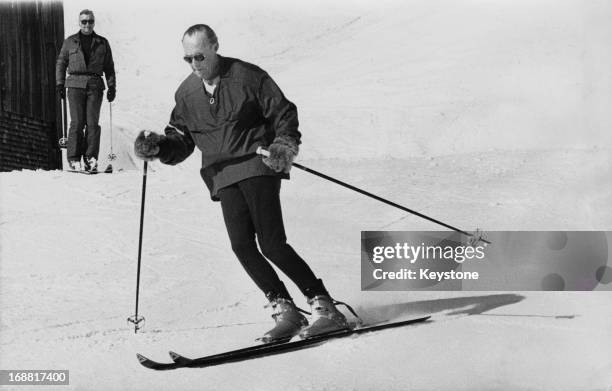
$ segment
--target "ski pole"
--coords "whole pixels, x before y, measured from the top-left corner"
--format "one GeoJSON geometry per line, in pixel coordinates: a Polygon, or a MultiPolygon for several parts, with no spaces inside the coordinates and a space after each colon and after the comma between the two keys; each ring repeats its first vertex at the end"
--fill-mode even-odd
{"type": "Polygon", "coordinates": [[[109,102],[110,124],[110,152],[108,156],[109,163],[105,170],[105,173],[112,173],[113,171],[112,161],[116,159],[116,155],[113,152],[113,134],[112,113],[112,102],[109,102]]]}
{"type": "MultiPolygon", "coordinates": [[[[292,166],[300,169],[349,189],[384,203],[432,222],[457,232],[476,239],[485,243],[490,244],[489,241],[472,233],[460,229],[433,218],[416,211],[403,206],[366,191],[344,182],[294,162],[292,166]]],[[[259,146],[256,153],[265,156],[269,156],[269,152],[259,146]]]]}
{"type": "Polygon", "coordinates": [[[116,155],[113,152],[113,131],[112,112],[112,102],[109,102],[110,123],[110,155],[109,153],[108,158],[111,162],[112,161],[116,159],[116,155]]]}
{"type": "Polygon", "coordinates": [[[145,205],[146,184],[147,172],[147,161],[144,161],[143,174],[142,191],[141,206],[140,225],[139,236],[138,259],[137,271],[136,294],[135,315],[128,318],[128,322],[133,323],[135,334],[141,328],[140,323],[144,321],[144,317],[138,315],[139,303],[139,292],[140,278],[141,264],[142,248],[143,228],[145,205]]]}
{"type": "Polygon", "coordinates": [[[63,98],[61,99],[62,105],[62,118],[63,134],[58,143],[61,149],[62,148],[66,148],[67,146],[67,115],[66,100],[67,99],[63,98]]]}

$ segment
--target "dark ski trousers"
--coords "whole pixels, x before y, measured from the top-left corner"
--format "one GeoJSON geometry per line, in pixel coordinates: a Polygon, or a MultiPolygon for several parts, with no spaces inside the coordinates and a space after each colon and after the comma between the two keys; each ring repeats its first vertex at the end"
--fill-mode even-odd
{"type": "Polygon", "coordinates": [[[88,158],[93,157],[98,159],[101,129],[99,125],[100,110],[103,98],[103,88],[93,77],[88,83],[86,88],[68,88],[67,91],[71,120],[68,138],[67,153],[67,157],[69,161],[80,161],[82,157],[88,158]]]}
{"type": "Polygon", "coordinates": [[[294,282],[306,297],[313,297],[319,294],[327,294],[321,280],[317,279],[308,265],[287,242],[283,221],[279,194],[281,185],[281,178],[272,176],[256,176],[221,189],[219,193],[225,223],[233,251],[248,274],[269,299],[280,298],[292,299],[275,271],[266,259],[267,258],[294,282]],[[256,237],[262,252],[257,248],[256,237]]]}

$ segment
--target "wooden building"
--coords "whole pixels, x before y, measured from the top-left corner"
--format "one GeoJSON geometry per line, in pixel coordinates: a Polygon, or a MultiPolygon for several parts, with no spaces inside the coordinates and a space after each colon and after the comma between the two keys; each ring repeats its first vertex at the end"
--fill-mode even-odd
{"type": "Polygon", "coordinates": [[[55,92],[55,63],[64,38],[64,26],[63,3],[56,1],[0,1],[0,171],[8,171],[18,169],[50,169],[61,168],[61,151],[57,145],[62,133],[61,103],[55,92]]]}

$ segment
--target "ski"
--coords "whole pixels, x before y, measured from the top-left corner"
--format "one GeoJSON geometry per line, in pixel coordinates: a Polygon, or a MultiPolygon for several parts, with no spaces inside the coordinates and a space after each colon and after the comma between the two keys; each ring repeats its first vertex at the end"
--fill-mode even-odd
{"type": "Polygon", "coordinates": [[[249,347],[208,356],[192,359],[183,356],[174,352],[170,352],[173,363],[162,363],[154,361],[140,354],[137,354],[138,361],[145,367],[156,370],[168,370],[180,368],[201,368],[248,360],[263,357],[285,353],[318,346],[332,339],[340,338],[388,329],[423,322],[428,320],[431,316],[425,316],[402,321],[373,325],[346,330],[342,330],[326,334],[315,336],[311,338],[289,342],[280,342],[257,345],[249,347]]]}
{"type": "Polygon", "coordinates": [[[96,172],[91,172],[83,170],[64,170],[65,172],[72,173],[87,175],[94,175],[98,173],[96,172]]]}
{"type": "Polygon", "coordinates": [[[63,170],[66,172],[82,174],[87,175],[106,174],[110,174],[112,173],[112,169],[111,171],[95,171],[77,170],[63,170]]]}

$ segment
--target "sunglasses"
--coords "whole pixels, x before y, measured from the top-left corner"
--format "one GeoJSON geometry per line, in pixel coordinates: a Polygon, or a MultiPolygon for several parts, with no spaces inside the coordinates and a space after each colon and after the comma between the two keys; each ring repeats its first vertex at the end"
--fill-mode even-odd
{"type": "Polygon", "coordinates": [[[204,61],[206,57],[204,55],[200,54],[197,54],[193,56],[184,56],[183,58],[187,63],[191,64],[193,60],[200,62],[204,61]]]}
{"type": "Polygon", "coordinates": [[[95,22],[95,20],[91,19],[85,19],[80,21],[80,23],[83,25],[89,24],[93,25],[95,22]]]}

